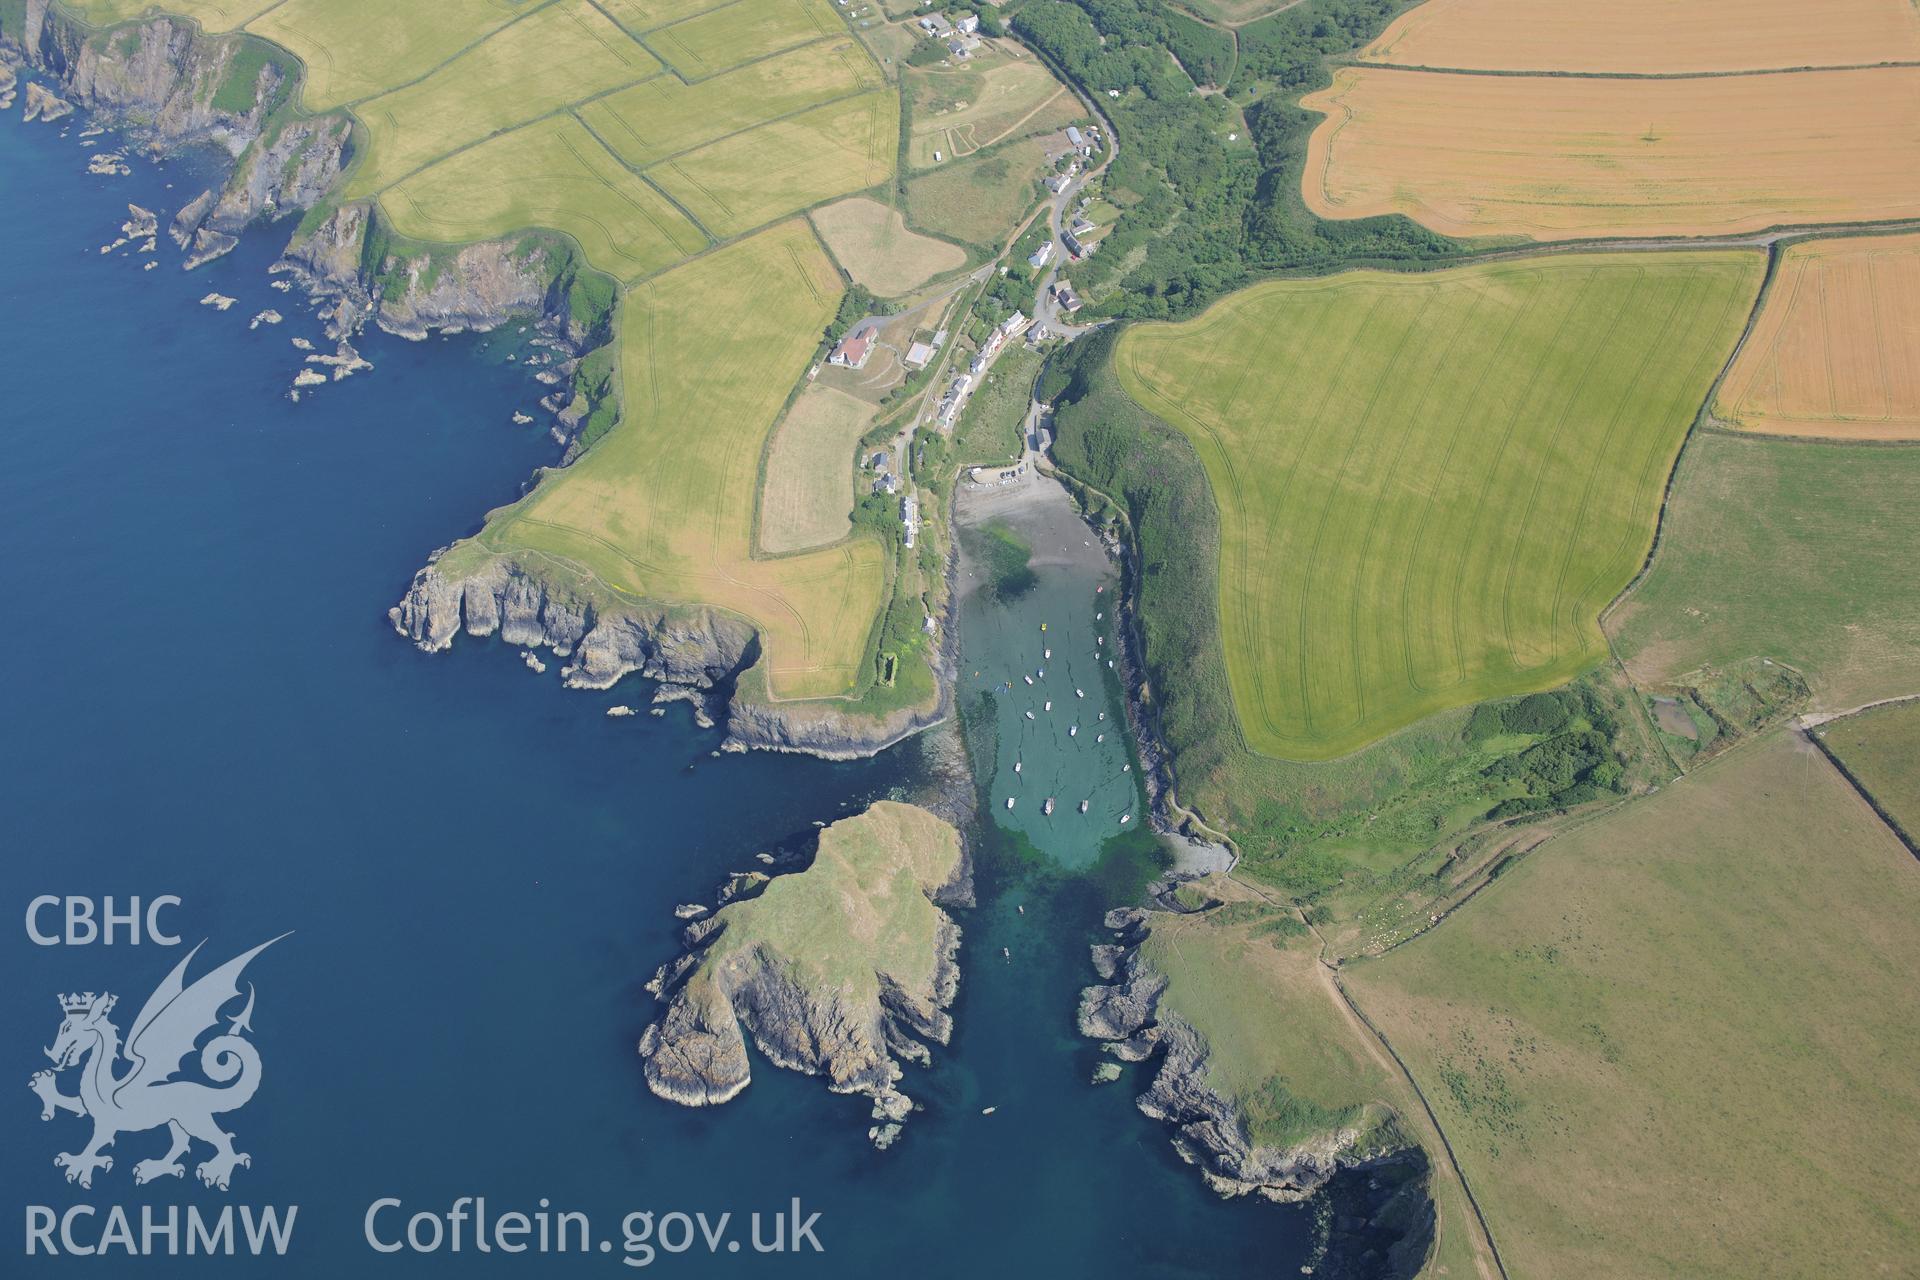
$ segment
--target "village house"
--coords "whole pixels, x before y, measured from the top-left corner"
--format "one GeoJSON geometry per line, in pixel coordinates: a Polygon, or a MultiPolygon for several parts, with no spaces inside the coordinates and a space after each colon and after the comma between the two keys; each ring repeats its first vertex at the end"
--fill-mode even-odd
{"type": "Polygon", "coordinates": [[[910,345],[903,362],[911,369],[921,369],[930,363],[936,354],[934,346],[921,342],[914,342],[910,345]]]}
{"type": "Polygon", "coordinates": [[[1022,312],[1017,311],[999,326],[999,332],[1003,338],[1010,338],[1022,332],[1031,322],[1022,312]]]}
{"type": "Polygon", "coordinates": [[[878,335],[878,327],[870,323],[863,323],[841,339],[829,356],[829,363],[843,368],[862,369],[869,357],[878,335]]]}
{"type": "Polygon", "coordinates": [[[1027,260],[1029,266],[1035,269],[1043,268],[1051,259],[1054,245],[1052,241],[1043,242],[1027,260]]]}
{"type": "Polygon", "coordinates": [[[980,23],[978,16],[973,14],[962,14],[954,22],[955,28],[962,33],[971,35],[977,33],[980,23]]]}
{"type": "Polygon", "coordinates": [[[915,545],[918,522],[918,509],[917,496],[909,493],[901,501],[901,517],[905,530],[904,545],[911,550],[915,545]]]}
{"type": "Polygon", "coordinates": [[[1055,283],[1052,290],[1055,301],[1059,307],[1070,314],[1078,311],[1082,305],[1082,301],[1065,282],[1055,283]]]}

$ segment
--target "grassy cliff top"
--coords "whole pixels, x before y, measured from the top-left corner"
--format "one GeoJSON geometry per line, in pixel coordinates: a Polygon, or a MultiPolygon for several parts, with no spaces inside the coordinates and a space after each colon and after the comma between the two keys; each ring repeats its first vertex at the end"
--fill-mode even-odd
{"type": "Polygon", "coordinates": [[[775,877],[759,896],[727,905],[717,914],[725,929],[702,957],[700,969],[689,982],[690,993],[730,960],[759,950],[814,995],[836,990],[849,1008],[877,1008],[883,974],[922,999],[932,995],[942,950],[940,936],[944,915],[929,897],[957,877],[963,854],[957,830],[930,812],[911,805],[882,800],[863,813],[822,829],[817,856],[807,871],[775,877]]]}

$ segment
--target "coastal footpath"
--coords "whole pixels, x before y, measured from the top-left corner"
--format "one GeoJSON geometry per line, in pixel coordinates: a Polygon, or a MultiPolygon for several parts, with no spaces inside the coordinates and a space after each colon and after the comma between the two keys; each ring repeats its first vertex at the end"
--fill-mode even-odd
{"type": "Polygon", "coordinates": [[[686,954],[661,968],[647,987],[665,1007],[638,1043],[648,1087],[658,1096],[688,1106],[720,1105],[739,1094],[751,1081],[746,1036],[775,1066],[825,1078],[833,1093],[864,1094],[873,1100],[871,1140],[882,1149],[892,1144],[915,1104],[900,1088],[903,1061],[929,1064],[932,1045],[946,1045],[953,1026],[948,1010],[957,991],[960,930],[944,907],[972,905],[970,865],[957,829],[935,814],[914,805],[885,801],[820,831],[817,851],[803,871],[737,873],[721,888],[718,908],[684,905],[686,954]]]}

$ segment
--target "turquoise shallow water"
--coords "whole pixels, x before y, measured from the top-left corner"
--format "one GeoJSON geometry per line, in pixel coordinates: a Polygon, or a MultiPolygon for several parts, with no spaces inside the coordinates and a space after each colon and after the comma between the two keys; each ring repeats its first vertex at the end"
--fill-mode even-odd
{"type": "Polygon", "coordinates": [[[977,602],[967,613],[959,696],[971,707],[983,692],[991,695],[998,747],[989,793],[991,816],[1000,828],[1018,834],[1059,865],[1074,870],[1091,867],[1107,839],[1142,824],[1144,812],[1129,752],[1117,682],[1107,663],[1113,660],[1114,628],[1110,609],[1119,575],[1089,542],[1085,527],[1070,517],[1063,493],[1050,509],[1020,510],[1008,523],[1034,550],[1034,584],[1010,599],[977,602]],[[1049,796],[1056,802],[1052,816],[1043,812],[1049,796]]]}
{"type": "MultiPolygon", "coordinates": [[[[981,842],[981,906],[968,914],[955,1043],[905,1086],[927,1105],[891,1153],[867,1147],[865,1106],[763,1064],[735,1104],[687,1112],[646,1093],[632,1047],[652,1008],[639,984],[677,950],[673,903],[706,898],[723,872],[914,777],[914,748],[852,765],[773,755],[709,758],[719,739],[686,715],[607,720],[602,707],[647,693],[567,694],[498,645],[468,642],[430,659],[395,638],[383,615],[428,550],[468,530],[555,452],[538,430],[508,421],[542,390],[489,339],[364,342],[376,370],[289,404],[294,335],[319,336],[303,307],[266,287],[275,231],[199,273],[101,253],[132,200],[168,212],[200,188],[181,164],[119,180],[86,176],[76,136],[0,120],[0,368],[8,465],[1,469],[0,800],[7,818],[0,903],[0,1122],[0,1273],[293,1277],[626,1274],[619,1255],[374,1254],[361,1237],[366,1206],[385,1195],[431,1211],[476,1194],[501,1209],[580,1208],[610,1237],[625,1211],[772,1212],[797,1195],[819,1219],[823,1256],[658,1255],[654,1266],[673,1274],[1185,1276],[1294,1274],[1306,1248],[1301,1213],[1214,1200],[1130,1102],[1139,1082],[1089,1089],[1093,1053],[1071,1026],[1088,944],[1122,877],[1062,874],[1093,859],[1093,844],[981,842]],[[34,946],[21,921],[36,894],[182,897],[168,922],[215,961],[290,929],[251,969],[263,1087],[228,1123],[253,1159],[227,1194],[175,1179],[135,1188],[129,1167],[161,1146],[156,1134],[125,1135],[90,1193],[64,1183],[51,1157],[81,1144],[78,1119],[43,1123],[25,1085],[60,1022],[59,991],[115,990],[123,1026],[180,953],[152,945],[34,946]],[[300,1206],[291,1251],[279,1258],[23,1258],[25,1207],[300,1206]],[[272,305],[288,323],[249,332],[246,317],[272,305]],[[226,314],[196,304],[214,289],[240,299],[226,314]]],[[[1091,604],[1090,582],[1061,589],[1091,604]]]]}

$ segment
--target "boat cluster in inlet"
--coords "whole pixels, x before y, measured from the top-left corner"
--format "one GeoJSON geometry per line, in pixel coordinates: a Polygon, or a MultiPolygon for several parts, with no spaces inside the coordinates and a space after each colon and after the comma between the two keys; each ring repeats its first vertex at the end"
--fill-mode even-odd
{"type": "MultiPolygon", "coordinates": [[[[1035,687],[1046,679],[1046,667],[1042,664],[1030,674],[1023,674],[1022,679],[1027,686],[1035,687]]],[[[1056,797],[1048,796],[1043,802],[1042,813],[1050,817],[1056,809],[1056,797]]],[[[1052,661],[1053,648],[1042,645],[1042,663],[1052,661]]],[[[1005,798],[1005,808],[1009,811],[1016,809],[1017,797],[1010,795],[1005,798]]],[[[1082,799],[1078,805],[1078,812],[1083,815],[1089,812],[1090,799],[1082,799]]],[[[1054,702],[1043,699],[1042,714],[1049,714],[1053,712],[1054,702]]],[[[1068,734],[1070,738],[1077,738],[1080,726],[1075,723],[1069,726],[1068,734]]],[[[1013,767],[1015,775],[1022,775],[1024,762],[1017,759],[1013,767]]],[[[1027,721],[1036,721],[1036,713],[1030,708],[1023,713],[1027,721]]],[[[1083,689],[1076,687],[1073,691],[1076,700],[1083,700],[1086,696],[1083,689]]],[[[1106,733],[1099,731],[1095,734],[1095,743],[1104,743],[1106,733]]],[[[1132,815],[1128,813],[1119,818],[1121,826],[1130,823],[1132,815]]],[[[1104,722],[1107,717],[1105,711],[1098,713],[1098,720],[1104,722]]],[[[1131,764],[1124,764],[1122,773],[1131,773],[1131,764]]],[[[1096,637],[1096,645],[1104,646],[1104,637],[1096,637]]],[[[1043,633],[1047,632],[1047,624],[1042,622],[1039,629],[1043,633]]],[[[1106,659],[1108,668],[1114,667],[1111,659],[1106,659]]],[[[1102,612],[1096,615],[1097,620],[1105,618],[1102,612]]],[[[1005,687],[1013,688],[1009,680],[1005,687]]]]}

